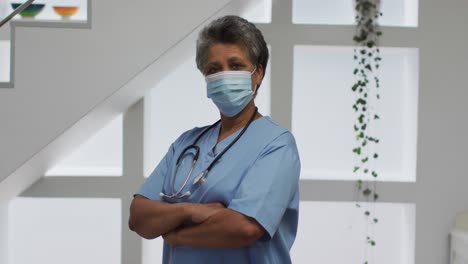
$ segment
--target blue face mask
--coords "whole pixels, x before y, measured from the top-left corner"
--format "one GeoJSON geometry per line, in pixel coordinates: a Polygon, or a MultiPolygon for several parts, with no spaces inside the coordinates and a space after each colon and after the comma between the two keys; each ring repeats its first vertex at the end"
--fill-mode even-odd
{"type": "Polygon", "coordinates": [[[212,99],[212,100],[221,112],[228,117],[233,117],[242,111],[253,98],[251,75],[255,72],[255,68],[253,72],[243,71],[225,71],[209,75],[205,77],[207,85],[207,97],[212,99]]]}

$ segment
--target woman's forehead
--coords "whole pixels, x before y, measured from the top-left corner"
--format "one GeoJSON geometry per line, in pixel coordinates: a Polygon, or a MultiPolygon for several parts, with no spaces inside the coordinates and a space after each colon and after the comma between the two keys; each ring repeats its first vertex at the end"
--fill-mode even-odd
{"type": "Polygon", "coordinates": [[[208,62],[215,61],[223,61],[236,60],[234,59],[241,60],[247,60],[248,56],[244,49],[239,45],[238,44],[222,43],[217,43],[210,46],[208,53],[208,62]]]}

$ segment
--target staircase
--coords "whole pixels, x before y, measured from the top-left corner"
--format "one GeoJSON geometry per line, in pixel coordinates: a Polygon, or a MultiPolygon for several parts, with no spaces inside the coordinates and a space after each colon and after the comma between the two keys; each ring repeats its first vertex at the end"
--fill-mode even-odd
{"type": "Polygon", "coordinates": [[[9,83],[0,83],[0,90],[0,201],[6,201],[20,193],[44,175],[45,171],[106,123],[130,107],[161,79],[186,58],[194,48],[198,29],[215,17],[227,14],[238,14],[254,1],[240,0],[203,0],[193,1],[173,0],[169,1],[157,0],[129,1],[121,0],[88,1],[88,20],[84,22],[48,21],[11,21],[11,66],[12,76],[9,83]]]}

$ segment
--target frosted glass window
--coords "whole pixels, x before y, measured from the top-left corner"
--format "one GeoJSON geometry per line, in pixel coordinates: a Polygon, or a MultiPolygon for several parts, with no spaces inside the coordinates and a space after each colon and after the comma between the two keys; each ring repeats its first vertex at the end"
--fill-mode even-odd
{"type": "MultiPolygon", "coordinates": [[[[356,98],[351,89],[355,77],[352,73],[354,68],[353,47],[295,46],[294,53],[293,96],[292,129],[297,140],[302,162],[302,179],[354,180],[356,175],[352,173],[353,166],[358,165],[358,157],[351,150],[356,147],[354,127],[356,117],[352,106],[356,98]]],[[[381,99],[377,101],[376,110],[380,117],[369,130],[381,140],[378,144],[368,144],[370,153],[379,152],[379,157],[374,164],[379,172],[378,181],[415,181],[416,177],[417,106],[418,102],[418,50],[407,48],[381,48],[382,61],[380,75],[381,99]]],[[[367,179],[374,178],[370,175],[367,179]]]]}
{"type": "Polygon", "coordinates": [[[0,82],[9,82],[10,80],[10,41],[0,41],[0,82]]]}
{"type": "MultiPolygon", "coordinates": [[[[293,0],[293,23],[300,24],[320,24],[343,25],[350,25],[355,23],[354,19],[355,15],[354,10],[354,1],[350,0],[329,0],[325,1],[319,0],[293,0]]],[[[389,26],[418,27],[418,0],[382,0],[381,9],[383,16],[379,18],[381,25],[389,26]]]]}
{"type": "Polygon", "coordinates": [[[271,22],[272,0],[258,0],[253,2],[252,2],[246,10],[241,15],[241,17],[243,17],[251,22],[256,23],[269,23],[271,22]]]}
{"type": "Polygon", "coordinates": [[[292,262],[296,264],[323,263],[332,264],[355,263],[363,263],[366,253],[369,263],[390,264],[414,264],[415,238],[415,204],[397,204],[385,203],[369,204],[361,203],[362,208],[357,208],[354,202],[300,202],[299,226],[297,237],[291,251],[292,262]],[[379,220],[377,224],[366,225],[366,217],[361,209],[373,205],[375,214],[379,220]],[[376,246],[370,250],[366,244],[366,228],[376,242],[376,246]]]}
{"type": "Polygon", "coordinates": [[[142,248],[143,246],[143,254],[142,256],[143,264],[149,264],[162,263],[163,249],[163,239],[160,237],[155,239],[149,240],[143,239],[142,248]]]}
{"type": "MultiPolygon", "coordinates": [[[[77,13],[70,18],[73,20],[87,20],[87,4],[88,0],[37,0],[33,3],[41,4],[45,4],[45,6],[41,12],[34,18],[41,20],[62,20],[61,16],[60,16],[53,10],[53,6],[78,6],[80,7],[77,13]]],[[[21,3],[25,1],[10,0],[9,3],[21,3]]],[[[18,14],[14,19],[31,19],[27,18],[22,18],[18,14]]],[[[13,10],[10,4],[8,12],[10,14],[13,10]]]]}
{"type": "Polygon", "coordinates": [[[123,115],[121,114],[106,125],[68,156],[66,157],[50,170],[46,172],[46,176],[122,176],[122,160],[123,130],[123,115]]]}
{"type": "MultiPolygon", "coordinates": [[[[196,67],[195,59],[193,56],[168,75],[155,87],[150,92],[145,98],[145,176],[148,177],[166,153],[171,143],[175,141],[184,131],[191,129],[197,126],[203,126],[211,124],[215,122],[219,119],[219,111],[210,99],[206,97],[206,84],[204,78],[196,67]]],[[[260,112],[264,115],[270,115],[270,65],[268,65],[266,73],[255,102],[258,107],[260,112]]]]}
{"type": "Polygon", "coordinates": [[[120,264],[121,238],[121,203],[119,199],[83,199],[27,198],[16,198],[10,202],[9,211],[9,263],[20,264],[40,263],[55,264],[80,264],[84,263],[95,264],[120,264]]]}

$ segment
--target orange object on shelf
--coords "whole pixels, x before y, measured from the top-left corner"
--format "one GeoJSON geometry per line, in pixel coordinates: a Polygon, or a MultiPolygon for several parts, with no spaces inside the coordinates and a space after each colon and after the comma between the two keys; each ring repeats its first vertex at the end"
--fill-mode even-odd
{"type": "Polygon", "coordinates": [[[79,8],[78,6],[53,6],[54,11],[58,14],[64,18],[68,18],[72,16],[78,12],[79,8]]]}

